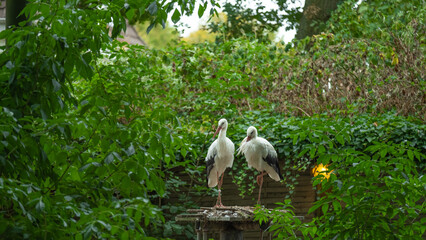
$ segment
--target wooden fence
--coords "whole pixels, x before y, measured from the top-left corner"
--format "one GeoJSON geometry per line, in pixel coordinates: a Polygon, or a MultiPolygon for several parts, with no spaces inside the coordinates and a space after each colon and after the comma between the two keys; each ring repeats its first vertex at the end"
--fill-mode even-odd
{"type": "MultiPolygon", "coordinates": [[[[308,211],[315,201],[316,196],[316,192],[313,188],[312,181],[313,176],[308,171],[301,174],[297,179],[298,183],[291,198],[295,213],[298,216],[303,216],[306,221],[310,221],[313,216],[312,214],[308,215],[308,211]]],[[[246,195],[243,199],[239,194],[238,186],[232,182],[232,179],[226,171],[222,188],[222,201],[225,206],[254,206],[257,202],[258,190],[257,183],[255,189],[251,195],[246,195]]],[[[278,206],[275,203],[284,201],[289,192],[284,183],[277,182],[273,180],[268,176],[265,176],[262,191],[261,201],[264,206],[268,208],[273,208],[278,206]]],[[[192,196],[194,201],[203,207],[212,207],[216,202],[216,197],[206,196],[198,197],[196,196],[192,196]]],[[[260,235],[260,231],[246,231],[244,234],[244,239],[249,240],[259,239],[260,235]]],[[[166,201],[171,203],[180,201],[177,194],[173,195],[166,201]]],[[[209,238],[219,239],[219,234],[209,234],[209,238]]],[[[189,176],[181,175],[181,179],[189,182],[189,176]]]]}

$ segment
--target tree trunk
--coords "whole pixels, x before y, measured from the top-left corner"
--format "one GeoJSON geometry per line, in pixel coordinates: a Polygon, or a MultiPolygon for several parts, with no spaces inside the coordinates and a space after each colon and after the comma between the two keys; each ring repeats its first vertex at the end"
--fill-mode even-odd
{"type": "Polygon", "coordinates": [[[18,16],[19,14],[23,9],[27,3],[27,0],[7,0],[6,3],[6,28],[8,28],[12,26],[18,26],[19,22],[23,21],[27,20],[26,19],[25,15],[18,16]]]}
{"type": "Polygon", "coordinates": [[[296,39],[302,39],[308,36],[312,36],[312,35],[320,33],[321,30],[316,22],[324,23],[331,17],[331,13],[336,10],[338,5],[342,0],[306,0],[303,10],[303,15],[300,21],[300,25],[296,35],[296,39]]]}

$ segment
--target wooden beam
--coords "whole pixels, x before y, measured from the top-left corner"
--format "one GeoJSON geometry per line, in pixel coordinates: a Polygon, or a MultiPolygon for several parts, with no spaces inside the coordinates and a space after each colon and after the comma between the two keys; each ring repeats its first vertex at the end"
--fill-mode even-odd
{"type": "Polygon", "coordinates": [[[6,28],[8,28],[14,26],[19,26],[19,23],[26,20],[26,18],[24,14],[19,16],[20,13],[24,8],[27,4],[27,0],[7,0],[6,3],[6,28]]]}

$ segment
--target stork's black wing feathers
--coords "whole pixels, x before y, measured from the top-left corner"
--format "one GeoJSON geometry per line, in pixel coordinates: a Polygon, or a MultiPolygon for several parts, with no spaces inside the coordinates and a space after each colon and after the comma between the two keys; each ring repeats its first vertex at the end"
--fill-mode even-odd
{"type": "Polygon", "coordinates": [[[274,156],[270,154],[268,154],[263,160],[268,163],[268,165],[272,167],[278,174],[281,180],[283,180],[284,179],[280,171],[280,166],[279,168],[278,160],[277,156],[274,156]]]}
{"type": "Polygon", "coordinates": [[[212,169],[213,169],[215,163],[214,159],[215,159],[216,154],[212,154],[212,155],[209,159],[205,159],[207,160],[206,163],[206,169],[207,173],[206,178],[206,184],[208,188],[208,178],[212,169]]]}

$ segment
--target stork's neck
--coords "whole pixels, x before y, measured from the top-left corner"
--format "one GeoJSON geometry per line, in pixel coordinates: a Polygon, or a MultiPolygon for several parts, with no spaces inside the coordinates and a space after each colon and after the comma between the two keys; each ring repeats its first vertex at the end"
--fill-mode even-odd
{"type": "Polygon", "coordinates": [[[222,139],[221,140],[226,138],[226,129],[221,129],[218,136],[218,139],[222,139]]]}

